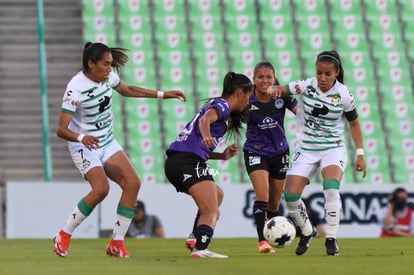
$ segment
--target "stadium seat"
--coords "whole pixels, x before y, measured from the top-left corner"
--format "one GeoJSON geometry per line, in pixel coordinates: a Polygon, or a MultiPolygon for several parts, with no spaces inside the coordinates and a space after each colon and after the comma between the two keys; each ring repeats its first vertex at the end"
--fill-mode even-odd
{"type": "Polygon", "coordinates": [[[98,14],[110,17],[114,16],[113,8],[114,4],[114,0],[92,0],[94,1],[88,0],[82,0],[82,13],[86,15],[89,15],[98,14]]]}
{"type": "Polygon", "coordinates": [[[138,172],[143,182],[152,180],[153,183],[165,183],[165,178],[162,172],[160,174],[160,167],[163,167],[164,154],[162,150],[160,135],[160,122],[157,101],[153,99],[147,99],[143,98],[139,99],[131,98],[127,98],[126,102],[127,122],[127,132],[129,144],[131,161],[134,167],[138,172]]]}
{"type": "MultiPolygon", "coordinates": [[[[241,176],[247,172],[245,172],[244,163],[242,163],[242,152],[236,156],[226,161],[222,160],[209,160],[208,165],[212,168],[215,173],[218,173],[214,177],[217,182],[221,184],[239,184],[248,180],[248,177],[243,177],[241,176]],[[241,181],[244,178],[245,181],[241,181]]],[[[229,145],[234,143],[234,140],[222,140],[218,145],[216,149],[217,152],[222,152],[229,145]]],[[[236,142],[241,144],[241,142],[236,142]]]]}
{"type": "Polygon", "coordinates": [[[224,21],[226,25],[225,29],[228,43],[229,45],[229,50],[230,70],[237,72],[246,74],[248,77],[252,77],[252,70],[256,62],[262,59],[262,54],[260,48],[256,46],[259,40],[256,15],[253,11],[256,9],[253,1],[241,0],[243,1],[231,0],[223,0],[224,12],[224,21]]]}
{"type": "Polygon", "coordinates": [[[112,46],[116,45],[115,33],[115,29],[113,5],[113,0],[98,0],[92,1],[82,0],[82,11],[83,31],[83,35],[84,41],[101,42],[112,46]]]}
{"type": "MultiPolygon", "coordinates": [[[[368,170],[370,171],[367,178],[363,179],[356,174],[354,174],[355,182],[370,183],[375,183],[390,182],[391,180],[389,170],[388,172],[387,151],[385,145],[385,138],[383,134],[381,123],[381,118],[379,114],[379,108],[377,98],[374,92],[375,88],[365,81],[365,77],[361,79],[359,84],[354,84],[348,85],[349,90],[353,93],[357,102],[359,117],[364,139],[365,156],[368,170]]],[[[349,159],[353,164],[354,151],[353,144],[349,144],[349,159]]],[[[353,174],[352,168],[348,172],[353,174]]],[[[371,79],[372,75],[366,78],[371,79]]],[[[348,140],[352,141],[349,136],[348,140]]]]}
{"type": "Polygon", "coordinates": [[[272,62],[275,68],[277,77],[281,83],[286,83],[292,80],[301,78],[301,68],[300,61],[298,57],[298,50],[294,38],[294,29],[293,27],[290,6],[287,1],[258,1],[259,17],[264,46],[263,49],[263,59],[272,62]]]}

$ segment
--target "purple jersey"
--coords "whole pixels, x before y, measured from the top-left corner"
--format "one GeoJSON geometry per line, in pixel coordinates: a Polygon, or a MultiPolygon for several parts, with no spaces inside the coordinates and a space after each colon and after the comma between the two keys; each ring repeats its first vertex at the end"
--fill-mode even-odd
{"type": "Polygon", "coordinates": [[[285,96],[275,99],[271,99],[267,102],[262,102],[257,99],[255,92],[248,101],[251,105],[248,113],[246,137],[247,139],[244,145],[244,151],[250,151],[264,157],[274,157],[285,152],[288,148],[289,145],[285,135],[284,120],[286,109],[292,110],[298,103],[296,99],[292,96],[285,96]]]}
{"type": "Polygon", "coordinates": [[[185,127],[179,134],[175,141],[171,144],[167,150],[167,154],[170,151],[190,152],[195,154],[205,160],[207,160],[218,144],[224,135],[227,129],[228,119],[230,115],[230,107],[227,101],[223,98],[214,98],[204,105],[201,110],[191,121],[187,123],[185,127]],[[205,146],[201,143],[202,137],[199,128],[199,120],[208,110],[214,108],[218,114],[218,120],[210,125],[210,131],[211,135],[215,140],[215,145],[209,148],[205,146]]]}

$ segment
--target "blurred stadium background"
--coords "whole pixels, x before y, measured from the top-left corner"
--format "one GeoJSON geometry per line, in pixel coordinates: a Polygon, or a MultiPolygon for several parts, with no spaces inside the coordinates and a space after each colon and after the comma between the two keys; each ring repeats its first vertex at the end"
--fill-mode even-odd
{"type": "MultiPolygon", "coordinates": [[[[322,50],[337,49],[341,55],[345,72],[345,82],[356,97],[363,129],[368,175],[364,180],[353,172],[350,164],[343,179],[347,183],[414,183],[413,77],[414,73],[414,1],[408,0],[156,0],[43,0],[47,73],[48,139],[50,143],[53,181],[80,181],[80,176],[67,153],[66,142],[57,138],[55,132],[62,96],[67,82],[74,73],[81,68],[81,55],[84,41],[104,42],[110,46],[120,46],[130,49],[130,62],[122,72],[123,79],[130,84],[166,90],[176,88],[184,90],[189,98],[188,103],[114,97],[115,133],[125,148],[144,183],[165,184],[163,169],[164,149],[174,138],[181,127],[190,119],[206,98],[220,95],[222,79],[226,72],[231,70],[252,76],[253,65],[262,60],[270,60],[274,65],[281,84],[296,79],[314,76],[314,62],[316,54],[322,50]]],[[[10,180],[43,181],[45,161],[43,156],[42,113],[40,91],[36,0],[0,0],[0,31],[2,42],[0,48],[1,95],[0,100],[0,179],[4,182],[10,180]]],[[[212,163],[221,173],[216,181],[238,184],[248,182],[240,155],[238,160],[212,163]]],[[[295,142],[295,120],[290,115],[286,122],[286,128],[292,147],[295,142]]],[[[350,141],[349,158],[354,159],[354,150],[350,141]]]]}

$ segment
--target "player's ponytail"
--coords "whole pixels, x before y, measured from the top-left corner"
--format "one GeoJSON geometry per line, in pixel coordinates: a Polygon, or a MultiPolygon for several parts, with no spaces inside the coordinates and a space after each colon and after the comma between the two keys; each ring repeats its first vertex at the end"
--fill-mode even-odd
{"type": "Polygon", "coordinates": [[[103,58],[104,53],[112,53],[113,61],[111,65],[119,74],[121,68],[127,64],[128,60],[127,50],[123,48],[116,47],[110,48],[106,45],[102,43],[98,43],[86,42],[84,46],[83,53],[83,59],[82,63],[84,72],[88,72],[89,70],[88,61],[90,60],[94,63],[96,63],[103,58]]]}
{"type": "MultiPolygon", "coordinates": [[[[223,85],[222,98],[226,98],[232,95],[238,88],[242,88],[244,93],[248,93],[252,91],[253,85],[248,77],[242,74],[238,74],[233,72],[228,72],[225,76],[223,81],[223,85]]],[[[243,119],[243,114],[238,111],[234,111],[230,113],[230,119],[227,133],[225,137],[230,138],[234,135],[241,136],[242,123],[243,119]]]]}

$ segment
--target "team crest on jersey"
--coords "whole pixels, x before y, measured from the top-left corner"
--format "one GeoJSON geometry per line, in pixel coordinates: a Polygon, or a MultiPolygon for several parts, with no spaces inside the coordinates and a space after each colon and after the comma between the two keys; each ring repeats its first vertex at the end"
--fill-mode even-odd
{"type": "Polygon", "coordinates": [[[109,82],[109,78],[106,78],[103,82],[102,84],[106,85],[107,88],[110,88],[111,86],[109,82]]]}
{"type": "Polygon", "coordinates": [[[283,108],[284,104],[284,100],[280,98],[279,98],[275,100],[274,105],[277,109],[279,109],[283,108]]]}
{"type": "Polygon", "coordinates": [[[85,159],[83,159],[82,164],[83,169],[87,169],[90,165],[91,164],[89,160],[85,159]]]}
{"type": "Polygon", "coordinates": [[[340,103],[340,96],[336,94],[337,95],[333,95],[332,99],[332,103],[335,107],[336,106],[340,103]]]}

